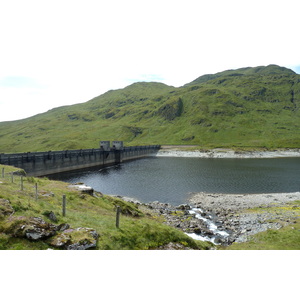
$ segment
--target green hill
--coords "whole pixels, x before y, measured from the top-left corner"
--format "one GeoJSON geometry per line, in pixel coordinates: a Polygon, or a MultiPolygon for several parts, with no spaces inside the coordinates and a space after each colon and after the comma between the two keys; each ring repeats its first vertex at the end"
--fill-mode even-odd
{"type": "Polygon", "coordinates": [[[98,147],[99,140],[123,140],[127,145],[160,144],[186,144],[197,145],[203,148],[223,147],[238,148],[254,148],[265,147],[270,149],[279,148],[300,148],[300,76],[291,70],[274,65],[264,66],[231,70],[209,75],[202,76],[180,88],[171,87],[161,83],[151,82],[143,82],[135,83],[123,89],[109,91],[85,103],[56,108],[42,114],[18,121],[0,123],[0,152],[33,151],[73,149],[98,147]]]}

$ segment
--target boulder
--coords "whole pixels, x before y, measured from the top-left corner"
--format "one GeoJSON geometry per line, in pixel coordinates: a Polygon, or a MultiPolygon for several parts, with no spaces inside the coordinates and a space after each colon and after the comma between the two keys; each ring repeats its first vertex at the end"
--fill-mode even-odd
{"type": "Polygon", "coordinates": [[[81,192],[82,193],[86,194],[93,195],[94,191],[94,189],[92,187],[84,185],[86,184],[77,184],[69,185],[69,188],[77,190],[81,192]]]}
{"type": "Polygon", "coordinates": [[[85,250],[87,249],[96,247],[97,241],[99,236],[98,234],[94,229],[90,228],[85,228],[79,227],[81,228],[71,229],[67,229],[59,233],[50,239],[49,243],[51,246],[60,248],[68,250],[85,250]]]}
{"type": "Polygon", "coordinates": [[[57,222],[57,218],[54,212],[52,211],[47,211],[42,214],[44,215],[52,221],[55,222],[57,222]]]}
{"type": "Polygon", "coordinates": [[[181,210],[191,210],[191,206],[187,204],[182,204],[178,206],[177,205],[176,209],[181,210]]]}
{"type": "Polygon", "coordinates": [[[0,199],[0,219],[4,217],[12,215],[14,212],[14,210],[10,203],[10,201],[5,199],[0,199]]]}
{"type": "Polygon", "coordinates": [[[57,226],[57,231],[62,231],[66,230],[70,228],[70,225],[66,223],[64,223],[57,226]]]}
{"type": "Polygon", "coordinates": [[[20,216],[16,217],[12,216],[7,219],[4,232],[11,235],[15,237],[26,238],[30,240],[34,240],[45,239],[54,235],[55,235],[57,227],[54,225],[46,222],[42,219],[38,217],[28,217],[20,216]]]}
{"type": "MultiPolygon", "coordinates": [[[[45,240],[45,242],[54,247],[70,250],[83,250],[96,247],[97,242],[99,235],[94,229],[81,227],[73,229],[69,228],[69,224],[61,224],[57,226],[50,223],[45,222],[42,218],[36,217],[14,216],[9,216],[2,224],[3,232],[14,237],[25,238],[31,240],[45,240]]],[[[8,204],[4,201],[0,201],[4,203],[8,204]]]]}

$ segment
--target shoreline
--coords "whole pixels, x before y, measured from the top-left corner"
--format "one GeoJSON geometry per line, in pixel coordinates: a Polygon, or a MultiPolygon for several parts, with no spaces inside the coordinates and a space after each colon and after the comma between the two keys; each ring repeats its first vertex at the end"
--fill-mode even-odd
{"type": "Polygon", "coordinates": [[[229,194],[207,193],[196,193],[190,197],[189,202],[194,206],[202,209],[207,214],[211,214],[216,221],[221,230],[225,230],[230,233],[229,242],[245,242],[254,234],[271,229],[279,229],[295,222],[295,219],[299,218],[296,212],[292,212],[291,210],[276,210],[276,207],[284,207],[289,205],[296,200],[300,200],[300,192],[296,192],[292,193],[276,193],[254,194],[229,194]],[[246,211],[250,209],[254,209],[251,211],[246,211]]]}
{"type": "Polygon", "coordinates": [[[248,241],[250,237],[257,233],[271,229],[279,229],[283,227],[294,223],[298,216],[296,211],[288,210],[276,210],[276,207],[289,206],[294,200],[300,200],[300,192],[288,193],[245,194],[234,194],[204,193],[194,193],[187,201],[187,204],[183,204],[176,206],[156,201],[148,203],[142,203],[135,199],[131,199],[126,197],[121,197],[123,200],[135,203],[139,208],[147,210],[161,216],[165,219],[164,223],[168,225],[176,228],[184,232],[194,239],[209,241],[216,245],[227,246],[235,242],[239,243],[248,241]],[[250,209],[255,209],[252,211],[246,211],[250,209]]]}
{"type": "Polygon", "coordinates": [[[155,156],[162,157],[181,157],[212,158],[281,158],[296,157],[300,157],[300,149],[279,150],[267,151],[238,151],[230,149],[224,149],[220,148],[209,150],[181,150],[180,147],[169,147],[163,146],[158,152],[155,156]]]}

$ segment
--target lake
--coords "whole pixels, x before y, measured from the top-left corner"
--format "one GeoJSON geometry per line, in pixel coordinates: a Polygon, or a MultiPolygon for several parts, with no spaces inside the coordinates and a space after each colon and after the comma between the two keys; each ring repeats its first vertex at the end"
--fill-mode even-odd
{"type": "Polygon", "coordinates": [[[124,163],[104,169],[94,168],[52,175],[48,178],[74,183],[82,182],[105,194],[114,195],[119,195],[137,199],[142,202],[158,201],[175,205],[186,203],[190,195],[197,192],[220,193],[281,193],[296,192],[300,191],[300,157],[294,158],[240,159],[180,157],[149,157],[124,163]]]}

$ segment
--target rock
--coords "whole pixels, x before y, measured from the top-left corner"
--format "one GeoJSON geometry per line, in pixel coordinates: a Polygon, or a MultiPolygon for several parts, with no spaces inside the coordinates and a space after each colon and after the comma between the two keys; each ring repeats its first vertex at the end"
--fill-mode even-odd
{"type": "MultiPolygon", "coordinates": [[[[66,246],[71,240],[69,232],[70,232],[69,229],[67,229],[63,231],[64,232],[58,234],[51,238],[48,242],[51,246],[60,248],[66,246]]],[[[73,231],[73,229],[70,230],[73,231]]]]}
{"type": "Polygon", "coordinates": [[[53,197],[56,195],[52,192],[41,192],[40,195],[46,197],[53,197]]]}
{"type": "Polygon", "coordinates": [[[217,235],[214,239],[214,243],[217,244],[224,244],[224,240],[221,236],[217,235]]]}
{"type": "Polygon", "coordinates": [[[71,229],[67,229],[59,233],[55,236],[50,239],[49,244],[54,247],[62,248],[68,250],[85,250],[91,248],[96,247],[97,242],[99,235],[94,229],[90,228],[85,228],[79,227],[81,228],[71,229]]]}
{"type": "Polygon", "coordinates": [[[190,210],[191,209],[190,205],[186,204],[182,204],[178,206],[177,205],[176,209],[181,210],[190,210]]]}
{"type": "Polygon", "coordinates": [[[193,232],[197,234],[202,234],[202,232],[201,228],[198,227],[194,229],[193,232]]]}
{"type": "Polygon", "coordinates": [[[14,212],[14,210],[10,203],[10,201],[5,199],[0,199],[0,219],[4,217],[12,215],[14,212]]]}
{"type": "Polygon", "coordinates": [[[82,193],[93,195],[94,191],[95,190],[91,187],[87,186],[84,184],[76,184],[72,185],[69,185],[69,188],[75,189],[81,192],[82,193]]]}
{"type": "Polygon", "coordinates": [[[193,250],[192,248],[181,245],[183,244],[177,243],[170,242],[170,243],[158,247],[157,250],[193,250]]]}
{"type": "Polygon", "coordinates": [[[62,231],[66,230],[70,228],[70,225],[66,223],[64,223],[57,226],[57,231],[62,231]]]}
{"type": "MultiPolygon", "coordinates": [[[[11,173],[17,176],[26,176],[26,174],[25,170],[20,169],[20,170],[14,171],[11,173]]],[[[9,174],[11,174],[10,172],[9,174]]]]}
{"type": "Polygon", "coordinates": [[[57,222],[57,218],[55,214],[53,213],[55,212],[49,211],[51,212],[47,211],[42,214],[44,215],[52,221],[55,222],[57,222]]]}
{"type": "Polygon", "coordinates": [[[57,222],[57,218],[55,214],[53,214],[55,213],[51,211],[49,214],[48,218],[54,222],[57,222]]]}
{"type": "Polygon", "coordinates": [[[21,216],[17,217],[11,216],[6,222],[4,232],[11,235],[15,237],[26,238],[30,240],[34,240],[45,239],[54,235],[55,235],[57,227],[54,225],[46,222],[42,219],[38,217],[27,217],[21,216]]]}

